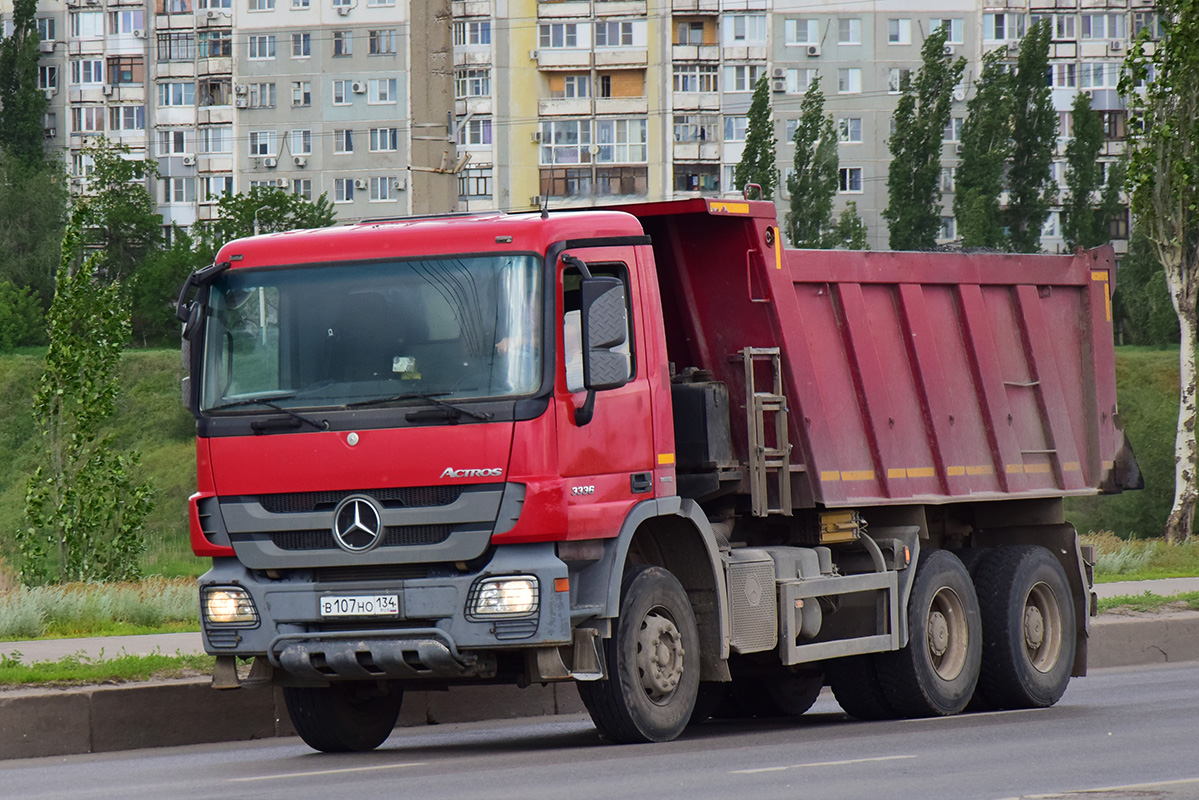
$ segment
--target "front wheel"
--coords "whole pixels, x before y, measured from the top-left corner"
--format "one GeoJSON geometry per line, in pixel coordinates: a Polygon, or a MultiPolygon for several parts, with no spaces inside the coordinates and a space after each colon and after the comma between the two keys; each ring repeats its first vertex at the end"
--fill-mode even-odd
{"type": "Polygon", "coordinates": [[[578,683],[579,693],[595,724],[603,736],[616,743],[638,743],[668,741],[677,737],[690,721],[698,692],[700,657],[697,625],[685,590],[673,575],[661,567],[642,566],[626,572],[622,588],[620,612],[613,635],[605,644],[607,676],[604,680],[578,683]]]}
{"type": "Polygon", "coordinates": [[[394,729],[402,703],[403,691],[399,685],[392,683],[383,684],[348,682],[332,684],[326,687],[284,687],[283,696],[291,721],[304,742],[314,749],[326,752],[372,751],[385,741],[394,729]]]}

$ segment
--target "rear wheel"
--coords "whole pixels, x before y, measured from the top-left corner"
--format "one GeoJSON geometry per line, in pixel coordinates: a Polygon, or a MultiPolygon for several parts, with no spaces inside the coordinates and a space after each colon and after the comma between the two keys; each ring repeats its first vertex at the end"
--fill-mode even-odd
{"type": "Polygon", "coordinates": [[[985,640],[979,689],[989,702],[999,708],[1034,708],[1051,706],[1059,700],[1068,685],[1076,649],[1076,622],[1068,581],[1060,562],[1044,547],[1028,545],[996,548],[979,566],[975,580],[980,602],[985,640]]]}
{"type": "Polygon", "coordinates": [[[326,687],[284,687],[283,695],[292,723],[303,740],[312,748],[326,752],[366,751],[374,749],[384,742],[395,728],[403,697],[402,687],[393,683],[351,683],[333,683],[326,687]]]}
{"type": "Polygon", "coordinates": [[[828,663],[829,682],[835,698],[847,714],[859,720],[876,720],[893,719],[898,715],[887,699],[880,683],[876,668],[877,655],[871,654],[841,658],[828,663]]]}
{"type": "Polygon", "coordinates": [[[613,636],[605,644],[606,680],[578,683],[579,693],[601,735],[616,743],[660,742],[676,738],[690,722],[699,687],[699,636],[693,612],[684,589],[671,573],[659,567],[641,566],[627,572],[623,582],[620,613],[613,636]]]}
{"type": "Polygon", "coordinates": [[[969,574],[961,561],[951,551],[933,550],[924,553],[918,565],[908,605],[909,642],[902,650],[878,655],[877,670],[888,703],[902,717],[920,717],[949,715],[959,713],[971,699],[978,681],[982,650],[982,630],[977,595],[969,574]]]}

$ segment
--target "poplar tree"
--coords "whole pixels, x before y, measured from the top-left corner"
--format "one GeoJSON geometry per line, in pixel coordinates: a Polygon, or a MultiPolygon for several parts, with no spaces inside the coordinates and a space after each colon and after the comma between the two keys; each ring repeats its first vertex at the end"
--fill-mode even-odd
{"type": "Polygon", "coordinates": [[[776,163],[776,142],[770,105],[770,84],[765,74],[756,84],[747,119],[746,139],[742,157],[735,169],[734,180],[739,191],[751,183],[761,187],[762,199],[771,200],[778,183],[778,171],[776,163]]]}
{"type": "Polygon", "coordinates": [[[950,119],[953,87],[959,82],[965,67],[965,59],[953,60],[943,52],[949,31],[946,25],[927,36],[922,49],[922,65],[917,75],[903,83],[901,97],[893,117],[894,133],[887,139],[892,157],[888,177],[889,203],[883,214],[889,226],[889,247],[894,250],[930,249],[934,247],[941,222],[940,202],[942,197],[939,181],[943,132],[950,119]]]}
{"type": "Polygon", "coordinates": [[[1004,187],[1005,164],[1011,152],[1011,103],[1009,75],[1003,65],[1003,50],[992,50],[984,56],[979,78],[975,83],[975,92],[967,104],[967,116],[961,133],[962,157],[956,173],[954,189],[954,213],[963,246],[1006,249],[1007,240],[1000,203],[1000,196],[1004,187]]]}
{"type": "Polygon", "coordinates": [[[43,147],[43,118],[47,104],[45,96],[38,86],[39,40],[36,23],[37,0],[13,0],[12,34],[0,40],[0,135],[0,147],[28,166],[44,164],[46,160],[43,147]]]}
{"type": "Polygon", "coordinates": [[[1063,237],[1070,248],[1094,246],[1106,240],[1106,220],[1098,219],[1092,197],[1100,185],[1100,168],[1098,161],[1104,139],[1101,119],[1091,106],[1089,94],[1080,91],[1072,104],[1073,136],[1066,146],[1066,193],[1063,199],[1062,224],[1063,237]],[[1104,235],[1100,240],[1100,224],[1104,235]]]}
{"type": "Polygon", "coordinates": [[[1046,80],[1051,30],[1047,18],[1032,26],[1020,45],[1016,69],[1011,79],[1012,115],[1012,147],[1008,172],[1009,201],[1005,215],[1012,250],[1016,252],[1039,252],[1042,229],[1049,215],[1055,189],[1050,170],[1057,134],[1057,114],[1052,105],[1051,92],[1046,80]]]}
{"type": "Polygon", "coordinates": [[[793,246],[801,248],[829,248],[833,230],[833,202],[838,186],[838,139],[832,116],[824,114],[824,96],[820,89],[820,79],[818,75],[810,84],[801,102],[801,112],[793,139],[795,149],[792,174],[788,177],[788,190],[790,197],[790,209],[785,220],[788,239],[793,246]]]}

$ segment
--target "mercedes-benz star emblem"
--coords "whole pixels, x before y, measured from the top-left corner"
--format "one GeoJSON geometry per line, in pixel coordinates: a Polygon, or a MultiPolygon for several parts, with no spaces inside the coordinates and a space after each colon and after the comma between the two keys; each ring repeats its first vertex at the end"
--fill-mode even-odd
{"type": "Polygon", "coordinates": [[[371,549],[380,542],[383,529],[379,510],[371,499],[362,495],[353,495],[344,499],[335,510],[332,532],[339,546],[350,552],[363,552],[371,549]]]}

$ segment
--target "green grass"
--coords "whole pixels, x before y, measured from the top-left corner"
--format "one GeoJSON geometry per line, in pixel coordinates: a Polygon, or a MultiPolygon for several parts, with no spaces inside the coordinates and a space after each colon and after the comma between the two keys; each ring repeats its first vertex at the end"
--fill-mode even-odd
{"type": "Polygon", "coordinates": [[[1118,609],[1125,609],[1133,611],[1150,612],[1159,610],[1168,605],[1182,604],[1192,610],[1199,610],[1199,592],[1190,592],[1167,597],[1146,592],[1141,595],[1126,595],[1100,599],[1098,603],[1099,612],[1103,613],[1118,609]]]}
{"type": "Polygon", "coordinates": [[[80,653],[55,661],[45,661],[23,664],[20,654],[0,655],[0,685],[43,685],[60,686],[141,681],[185,677],[195,677],[211,674],[215,663],[214,657],[205,655],[123,655],[113,658],[105,658],[102,654],[94,659],[80,653]]]}
{"type": "Polygon", "coordinates": [[[157,578],[130,584],[77,584],[32,588],[19,587],[0,594],[0,640],[22,640],[49,637],[59,638],[173,632],[199,629],[197,586],[194,580],[157,578]]]}
{"type": "Polygon", "coordinates": [[[1097,583],[1199,576],[1199,538],[1175,546],[1168,546],[1161,540],[1125,540],[1110,532],[1083,534],[1082,542],[1096,547],[1095,579],[1097,583]]]}

